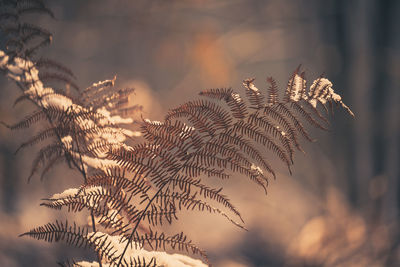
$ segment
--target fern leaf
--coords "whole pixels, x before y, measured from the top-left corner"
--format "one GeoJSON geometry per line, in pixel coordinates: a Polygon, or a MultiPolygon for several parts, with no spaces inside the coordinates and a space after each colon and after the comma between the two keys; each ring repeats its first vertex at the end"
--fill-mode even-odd
{"type": "Polygon", "coordinates": [[[264,104],[264,97],[258,88],[257,89],[253,83],[253,82],[255,79],[256,78],[251,78],[243,81],[243,85],[245,86],[246,90],[246,95],[248,98],[251,104],[257,108],[261,108],[264,104]]]}
{"type": "Polygon", "coordinates": [[[77,84],[74,83],[71,79],[64,75],[59,73],[44,72],[40,72],[39,75],[39,79],[43,82],[47,82],[52,81],[61,82],[69,85],[76,90],[79,91],[80,89],[77,84]]]}
{"type": "Polygon", "coordinates": [[[237,215],[241,220],[243,222],[240,212],[233,206],[228,198],[220,193],[223,188],[217,189],[211,188],[201,183],[201,179],[194,179],[190,177],[181,175],[178,175],[169,179],[169,182],[172,186],[172,191],[174,191],[175,187],[179,187],[179,189],[183,192],[191,193],[193,187],[198,189],[197,193],[205,198],[211,199],[221,204],[237,215]]]}
{"type": "Polygon", "coordinates": [[[311,103],[315,108],[317,104],[317,102],[321,103],[324,107],[327,102],[330,103],[334,102],[342,105],[342,106],[348,113],[354,117],[353,113],[348,106],[344,104],[342,100],[340,95],[336,94],[332,88],[332,84],[328,79],[320,77],[319,79],[315,80],[311,86],[310,86],[308,94],[310,104],[311,103]]]}
{"type": "Polygon", "coordinates": [[[226,169],[228,164],[229,159],[226,158],[222,158],[216,155],[206,151],[196,151],[196,152],[188,154],[187,157],[188,161],[195,164],[200,166],[213,167],[223,168],[226,169]]]}
{"type": "Polygon", "coordinates": [[[167,124],[151,122],[145,120],[141,127],[143,135],[148,141],[154,144],[169,150],[176,148],[181,152],[177,154],[177,158],[187,154],[187,151],[191,149],[196,149],[202,146],[203,141],[201,137],[191,128],[179,121],[175,121],[174,124],[167,124]]]}
{"type": "Polygon", "coordinates": [[[155,158],[153,157],[144,157],[140,154],[133,151],[128,151],[124,149],[112,149],[108,154],[107,158],[117,162],[120,166],[124,168],[130,172],[134,173],[134,177],[141,177],[139,176],[149,177],[156,185],[163,184],[165,180],[169,177],[171,173],[175,171],[179,167],[173,155],[167,151],[163,151],[160,157],[155,158]]]}
{"type": "Polygon", "coordinates": [[[93,94],[97,94],[105,90],[106,89],[114,86],[116,80],[116,76],[113,76],[115,77],[111,80],[108,80],[100,81],[96,83],[94,83],[90,86],[85,89],[82,93],[82,97],[87,98],[90,94],[90,98],[93,94]]]}
{"type": "Polygon", "coordinates": [[[30,99],[28,95],[23,94],[23,95],[20,96],[14,101],[13,106],[14,107],[19,103],[25,100],[29,100],[30,99]]]}
{"type": "Polygon", "coordinates": [[[48,38],[51,34],[50,32],[38,26],[32,24],[26,23],[22,23],[15,26],[11,26],[5,27],[2,29],[4,33],[8,35],[19,36],[23,39],[24,42],[27,42],[36,37],[48,38]]]}
{"type": "Polygon", "coordinates": [[[178,170],[186,175],[187,175],[193,178],[193,177],[197,177],[203,174],[207,175],[209,177],[217,177],[223,179],[227,179],[231,176],[225,173],[223,169],[214,169],[208,168],[196,163],[185,163],[183,164],[177,168],[171,170],[178,170]]]}
{"type": "Polygon", "coordinates": [[[302,98],[303,94],[304,94],[305,80],[299,74],[300,69],[301,65],[299,65],[292,75],[288,82],[285,92],[284,98],[283,101],[286,102],[293,101],[297,101],[302,98]]]}
{"type": "Polygon", "coordinates": [[[252,114],[248,117],[248,123],[252,125],[256,125],[262,129],[267,133],[271,135],[275,138],[279,139],[281,143],[289,154],[291,156],[294,152],[292,147],[292,143],[290,139],[284,131],[279,130],[279,126],[272,123],[268,118],[264,116],[259,116],[261,115],[257,112],[252,114]]]}
{"type": "Polygon", "coordinates": [[[21,149],[22,149],[28,146],[32,146],[47,139],[51,137],[54,137],[57,133],[57,129],[56,127],[52,127],[42,131],[33,137],[29,140],[21,144],[15,152],[16,155],[21,149]]]}
{"type": "Polygon", "coordinates": [[[186,235],[182,232],[171,236],[167,236],[163,233],[159,233],[150,229],[150,233],[142,235],[136,234],[133,241],[137,242],[140,246],[149,245],[152,249],[156,250],[160,248],[165,249],[168,244],[172,249],[189,251],[194,254],[198,254],[209,264],[208,258],[205,252],[193,244],[191,240],[188,239],[186,235]]]}
{"type": "MultiPolygon", "coordinates": [[[[234,172],[238,172],[245,175],[249,177],[254,181],[260,184],[261,178],[267,183],[268,182],[267,178],[260,174],[256,174],[251,170],[251,166],[246,167],[232,159],[228,158],[220,158],[214,155],[210,154],[206,152],[197,152],[187,156],[190,157],[189,163],[195,164],[199,166],[214,167],[216,166],[223,169],[229,169],[234,172]]],[[[262,182],[261,184],[265,191],[266,189],[264,183],[262,182]]]]}
{"type": "Polygon", "coordinates": [[[276,177],[275,173],[269,163],[264,159],[259,151],[255,148],[252,145],[249,141],[245,139],[241,136],[236,136],[238,135],[233,136],[229,133],[222,133],[221,135],[220,133],[218,140],[223,144],[229,144],[237,146],[240,150],[251,158],[261,164],[263,168],[274,176],[274,178],[276,177]]]}
{"type": "Polygon", "coordinates": [[[173,117],[186,117],[189,122],[201,133],[206,133],[210,136],[213,136],[215,132],[218,128],[214,127],[218,125],[209,122],[207,116],[201,112],[200,112],[196,109],[194,105],[189,102],[185,104],[173,110],[172,110],[167,114],[166,119],[167,121],[171,119],[173,117]]]}
{"type": "Polygon", "coordinates": [[[124,259],[123,261],[123,265],[121,266],[125,266],[142,267],[158,267],[157,262],[155,257],[153,257],[150,259],[151,260],[146,262],[146,258],[144,257],[136,256],[138,257],[130,257],[129,260],[124,259]]]}
{"type": "Polygon", "coordinates": [[[328,129],[322,125],[312,117],[312,115],[306,110],[305,110],[303,106],[296,102],[291,102],[290,104],[292,108],[305,118],[310,124],[322,130],[323,130],[327,131],[328,129]]]}
{"type": "Polygon", "coordinates": [[[325,123],[325,124],[330,125],[330,123],[328,119],[320,113],[320,111],[316,108],[308,101],[304,99],[301,103],[305,105],[304,109],[305,108],[307,108],[312,112],[320,119],[325,123]]]}
{"type": "Polygon", "coordinates": [[[166,207],[172,206],[180,210],[184,208],[188,210],[194,210],[196,209],[200,211],[207,211],[211,213],[216,213],[224,217],[230,221],[230,222],[239,227],[246,230],[244,226],[234,220],[224,212],[217,208],[212,206],[206,202],[201,200],[197,199],[195,194],[193,195],[177,193],[178,192],[171,192],[171,193],[167,190],[166,192],[162,192],[155,196],[155,202],[160,204],[160,206],[168,208],[166,207]]]}
{"type": "Polygon", "coordinates": [[[203,151],[205,151],[215,155],[219,154],[229,159],[232,159],[247,167],[251,167],[251,164],[245,156],[240,153],[240,151],[233,146],[231,145],[226,145],[220,144],[218,139],[214,139],[216,140],[211,140],[205,144],[203,151]]]}
{"type": "Polygon", "coordinates": [[[48,15],[53,18],[54,18],[54,16],[53,12],[44,5],[43,2],[36,0],[30,1],[32,0],[28,1],[19,1],[17,2],[17,6],[18,14],[21,15],[28,13],[43,13],[48,15]]]}
{"type": "Polygon", "coordinates": [[[68,244],[78,247],[90,247],[91,245],[90,239],[88,237],[88,232],[87,228],[77,226],[74,222],[73,226],[69,225],[68,220],[64,223],[57,221],[54,223],[49,223],[43,226],[40,226],[20,235],[20,237],[24,236],[28,236],[39,240],[43,240],[47,242],[57,242],[63,239],[68,244]]]}
{"type": "MultiPolygon", "coordinates": [[[[55,158],[61,157],[59,156],[64,155],[64,149],[62,144],[58,143],[54,143],[48,145],[41,149],[40,150],[35,158],[32,163],[31,172],[29,178],[28,176],[28,181],[30,180],[33,175],[37,172],[39,168],[47,162],[53,162],[51,161],[55,158]]],[[[49,169],[51,169],[52,165],[45,167],[49,169]]],[[[53,165],[56,163],[54,161],[53,165]]]]}
{"type": "Polygon", "coordinates": [[[28,58],[33,56],[37,51],[40,48],[50,45],[52,41],[52,37],[51,35],[46,39],[44,39],[44,40],[40,42],[36,45],[28,49],[24,52],[26,58],[27,57],[28,58]]]}
{"type": "Polygon", "coordinates": [[[60,71],[72,77],[76,77],[75,76],[71,70],[67,67],[58,62],[55,61],[51,59],[45,58],[42,57],[35,61],[34,66],[40,70],[40,69],[44,68],[56,70],[60,71]]]}
{"type": "Polygon", "coordinates": [[[124,189],[126,192],[130,193],[134,196],[140,193],[141,194],[146,196],[151,187],[150,187],[142,177],[139,177],[132,179],[125,178],[123,173],[121,173],[119,169],[108,169],[105,173],[101,173],[89,176],[85,184],[85,187],[96,186],[101,186],[103,187],[108,186],[112,186],[116,188],[124,189]]]}
{"type": "Polygon", "coordinates": [[[75,262],[75,260],[70,261],[69,259],[63,262],[57,262],[57,264],[61,267],[81,267],[82,265],[80,264],[75,262]]]}
{"type": "Polygon", "coordinates": [[[123,108],[118,108],[118,111],[115,113],[122,116],[126,116],[134,114],[138,114],[136,113],[143,111],[143,106],[141,105],[134,105],[129,107],[123,108]]]}
{"type": "Polygon", "coordinates": [[[48,160],[48,163],[43,168],[40,176],[40,180],[43,181],[46,174],[56,165],[65,161],[65,157],[63,155],[59,155],[52,158],[53,159],[48,160]]]}
{"type": "Polygon", "coordinates": [[[273,108],[281,114],[285,115],[286,116],[291,120],[297,131],[301,133],[304,138],[311,142],[315,142],[315,140],[310,137],[308,133],[305,129],[301,122],[297,119],[293,113],[283,104],[282,103],[278,103],[277,105],[273,107],[273,108]]]}
{"type": "Polygon", "coordinates": [[[290,168],[291,163],[293,163],[292,154],[288,156],[285,151],[278,146],[273,140],[273,139],[263,133],[257,126],[242,121],[237,122],[232,130],[233,133],[238,133],[242,135],[246,135],[247,136],[253,140],[259,143],[262,143],[265,147],[273,152],[290,168]]]}
{"type": "Polygon", "coordinates": [[[161,226],[163,223],[163,218],[166,219],[169,224],[171,224],[173,219],[177,220],[176,210],[172,207],[167,209],[165,208],[157,207],[156,205],[152,204],[149,210],[148,210],[144,212],[143,217],[147,219],[148,223],[154,226],[158,225],[158,222],[161,226]]]}
{"type": "Polygon", "coordinates": [[[88,232],[87,228],[77,226],[75,222],[73,225],[69,225],[68,220],[64,223],[57,221],[54,223],[49,223],[43,226],[40,226],[20,235],[20,237],[24,236],[28,236],[35,239],[39,240],[43,240],[47,242],[56,242],[63,241],[72,246],[80,248],[91,248],[100,254],[101,257],[105,257],[111,261],[115,260],[115,255],[117,251],[113,246],[107,235],[100,233],[95,232],[91,233],[88,232]]]}
{"type": "Polygon", "coordinates": [[[274,108],[266,106],[263,111],[263,114],[270,117],[276,121],[279,125],[277,126],[277,130],[283,129],[286,134],[287,132],[289,139],[293,142],[297,149],[303,152],[304,152],[301,147],[297,139],[297,132],[296,130],[288,120],[287,118],[286,118],[276,110],[274,108]]]}
{"type": "Polygon", "coordinates": [[[119,191],[113,193],[111,190],[97,187],[91,188],[86,188],[78,194],[74,196],[68,196],[55,199],[43,199],[47,201],[47,202],[40,204],[49,208],[57,209],[61,209],[64,205],[69,209],[67,210],[73,212],[80,211],[84,208],[94,210],[98,207],[101,202],[106,203],[110,209],[123,210],[128,213],[132,213],[133,207],[129,203],[129,198],[125,195],[119,191]]]}
{"type": "Polygon", "coordinates": [[[277,104],[279,100],[278,93],[278,88],[276,82],[272,77],[268,77],[267,79],[267,83],[269,83],[268,92],[268,97],[267,104],[271,106],[277,104]]]}
{"type": "Polygon", "coordinates": [[[238,119],[243,119],[246,117],[247,113],[247,108],[245,104],[241,98],[239,94],[232,92],[234,91],[231,88],[227,89],[213,89],[205,90],[199,93],[199,95],[208,97],[214,99],[222,100],[226,102],[230,108],[233,116],[234,117],[238,119]]]}
{"type": "Polygon", "coordinates": [[[113,209],[111,210],[107,208],[100,206],[93,210],[93,214],[98,217],[98,223],[104,227],[106,229],[107,229],[111,228],[112,234],[113,235],[117,234],[118,235],[123,235],[127,233],[127,232],[131,230],[130,225],[124,222],[124,218],[120,213],[120,211],[113,209]]]}
{"type": "Polygon", "coordinates": [[[8,125],[4,123],[3,124],[10,129],[13,130],[19,129],[26,128],[30,127],[31,125],[46,117],[46,114],[41,110],[37,110],[39,111],[35,111],[31,114],[27,116],[22,120],[19,122],[12,125],[8,125]]]}

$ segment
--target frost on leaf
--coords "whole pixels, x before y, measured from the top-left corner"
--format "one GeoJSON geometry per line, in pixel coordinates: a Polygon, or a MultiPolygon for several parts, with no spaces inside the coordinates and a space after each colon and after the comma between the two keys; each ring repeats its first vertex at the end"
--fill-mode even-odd
{"type": "Polygon", "coordinates": [[[348,111],[350,115],[354,116],[354,114],[347,105],[344,104],[342,100],[340,95],[335,93],[332,87],[332,84],[328,79],[324,78],[320,78],[316,80],[315,79],[312,85],[310,87],[308,94],[309,103],[315,107],[316,107],[318,102],[319,102],[324,105],[328,102],[334,102],[342,105],[342,107],[348,111]]]}
{"type": "Polygon", "coordinates": [[[263,174],[263,170],[258,166],[257,166],[254,164],[251,165],[251,170],[261,174],[263,174]]]}
{"type": "Polygon", "coordinates": [[[295,73],[295,74],[289,81],[288,85],[287,92],[290,92],[290,96],[289,96],[291,100],[296,102],[304,98],[306,84],[306,80],[301,76],[299,74],[295,73]]]}
{"type": "MultiPolygon", "coordinates": [[[[184,255],[178,254],[170,254],[166,252],[156,251],[153,250],[149,251],[139,246],[139,244],[134,244],[131,246],[129,246],[124,256],[123,262],[131,262],[132,259],[145,259],[146,262],[151,262],[153,258],[158,266],[173,267],[204,267],[208,266],[201,261],[184,255]]],[[[94,233],[89,233],[92,240],[96,240],[95,243],[99,245],[108,244],[113,248],[113,253],[115,250],[115,255],[119,255],[124,249],[127,243],[127,240],[121,240],[121,236],[112,236],[105,233],[99,232],[94,233]]],[[[107,263],[103,263],[102,266],[109,266],[107,263]]]]}
{"type": "MultiPolygon", "coordinates": [[[[47,110],[56,110],[64,115],[58,117],[63,127],[73,129],[72,133],[65,136],[60,136],[60,142],[64,145],[64,149],[67,150],[76,161],[82,160],[86,168],[89,167],[96,169],[106,170],[107,168],[116,166],[116,162],[111,160],[105,159],[106,153],[98,150],[91,150],[91,155],[82,155],[82,151],[75,151],[78,146],[95,147],[107,143],[110,146],[116,146],[130,148],[124,143],[128,137],[136,137],[141,135],[140,132],[134,131],[117,126],[123,124],[130,124],[134,121],[130,118],[125,118],[114,114],[106,108],[106,104],[95,109],[80,104],[74,101],[68,96],[55,92],[55,90],[49,87],[45,87],[39,77],[39,71],[31,61],[16,57],[11,60],[4,52],[0,50],[0,70],[4,71],[8,77],[23,85],[24,90],[23,93],[25,97],[31,100],[47,113],[47,110]],[[78,139],[84,135],[85,145],[80,145],[78,139]],[[80,137],[76,136],[75,131],[80,131],[80,137]],[[65,120],[69,125],[65,125],[65,120]]],[[[115,81],[115,76],[114,79],[96,83],[85,90],[85,93],[98,93],[109,86],[113,86],[115,81]]],[[[103,151],[107,149],[105,145],[103,145],[103,151]]],[[[53,119],[52,123],[56,123],[53,119]]]]}
{"type": "Polygon", "coordinates": [[[328,79],[320,77],[313,82],[306,94],[306,80],[304,77],[304,73],[299,74],[297,69],[289,81],[286,90],[285,101],[298,102],[302,100],[306,101],[312,105],[312,107],[317,108],[318,102],[324,106],[328,103],[334,102],[341,105],[345,109],[349,112],[350,115],[354,116],[353,112],[352,112],[348,106],[344,104],[339,94],[335,93],[332,87],[332,83],[328,79]]]}
{"type": "Polygon", "coordinates": [[[52,199],[60,199],[64,198],[71,197],[75,196],[79,191],[79,189],[77,188],[70,188],[65,190],[61,193],[57,193],[53,195],[53,196],[49,198],[52,199]]]}

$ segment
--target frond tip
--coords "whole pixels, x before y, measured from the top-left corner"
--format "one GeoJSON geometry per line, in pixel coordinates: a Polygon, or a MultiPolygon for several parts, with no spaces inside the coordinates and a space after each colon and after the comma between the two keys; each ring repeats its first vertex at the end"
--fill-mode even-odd
{"type": "Polygon", "coordinates": [[[304,99],[308,100],[311,105],[316,108],[318,103],[321,103],[324,107],[326,103],[330,103],[334,102],[341,105],[350,115],[354,117],[354,114],[347,105],[344,104],[340,95],[334,92],[332,86],[332,82],[325,78],[321,77],[316,80],[313,83],[310,87],[308,92],[308,96],[305,96],[304,99]]]}
{"type": "Polygon", "coordinates": [[[87,228],[77,226],[74,222],[73,225],[69,225],[68,220],[64,223],[57,221],[54,223],[49,223],[43,226],[40,226],[31,230],[20,235],[20,237],[27,236],[40,240],[43,240],[47,242],[56,242],[64,240],[69,244],[73,245],[77,247],[86,247],[90,246],[90,241],[89,241],[87,228]]]}
{"type": "Polygon", "coordinates": [[[98,252],[101,257],[104,257],[111,261],[115,260],[116,249],[112,245],[109,236],[105,234],[98,232],[88,232],[88,229],[85,227],[78,227],[74,222],[72,226],[67,221],[64,223],[57,221],[54,223],[49,223],[45,225],[37,227],[28,232],[21,234],[20,237],[24,236],[28,236],[34,238],[38,240],[43,240],[47,242],[56,242],[63,241],[72,246],[80,248],[91,248],[98,252]]]}

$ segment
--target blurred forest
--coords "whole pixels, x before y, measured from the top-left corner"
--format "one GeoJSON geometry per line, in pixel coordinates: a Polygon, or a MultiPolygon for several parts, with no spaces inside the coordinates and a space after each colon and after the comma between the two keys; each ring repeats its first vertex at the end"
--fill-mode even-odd
{"type": "MultiPolygon", "coordinates": [[[[117,76],[117,87],[130,86],[136,88],[136,98],[131,100],[144,106],[143,117],[158,120],[170,108],[195,97],[198,91],[208,88],[227,87],[240,88],[243,79],[253,77],[258,88],[266,88],[265,77],[274,76],[283,91],[290,74],[301,63],[310,82],[322,73],[333,82],[335,89],[357,116],[353,119],[340,109],[335,112],[330,132],[311,132],[318,142],[304,145],[307,156],[297,152],[292,177],[282,167],[275,181],[271,181],[267,197],[260,189],[242,183],[238,178],[225,187],[226,192],[241,211],[249,232],[241,231],[213,215],[200,220],[196,213],[185,213],[173,227],[184,230],[197,244],[208,252],[214,265],[223,267],[262,266],[400,266],[400,168],[400,1],[387,0],[162,0],[66,1],[47,1],[57,20],[40,16],[38,24],[54,33],[53,45],[42,50],[46,57],[54,59],[71,68],[77,77],[77,83],[84,88],[95,82],[117,76]]],[[[59,259],[84,252],[58,245],[18,238],[19,234],[60,215],[39,207],[40,199],[51,195],[76,182],[76,173],[63,167],[52,170],[43,181],[35,176],[28,185],[27,180],[35,148],[13,155],[18,145],[32,134],[28,131],[12,132],[0,126],[0,266],[51,266],[59,259]]],[[[15,84],[0,76],[0,121],[14,122],[23,117],[32,107],[24,105],[12,107],[18,92],[15,84]]]]}

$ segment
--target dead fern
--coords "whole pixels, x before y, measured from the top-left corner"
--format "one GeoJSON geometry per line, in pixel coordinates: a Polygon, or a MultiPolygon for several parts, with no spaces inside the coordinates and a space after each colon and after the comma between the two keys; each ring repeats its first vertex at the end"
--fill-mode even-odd
{"type": "MultiPolygon", "coordinates": [[[[309,87],[299,66],[291,76],[283,96],[279,96],[278,86],[273,78],[268,78],[265,92],[254,85],[255,78],[243,80],[245,98],[230,88],[209,89],[201,91],[199,99],[189,101],[169,111],[162,122],[145,119],[140,123],[141,141],[136,137],[139,133],[125,127],[134,120],[122,117],[141,110],[140,105],[130,105],[130,96],[135,90],[131,88],[115,89],[116,78],[95,83],[83,90],[77,85],[72,71],[60,64],[49,59],[33,57],[38,49],[51,41],[51,34],[39,27],[22,21],[22,16],[29,12],[52,14],[40,0],[1,1],[2,11],[0,18],[3,23],[2,32],[7,42],[7,47],[0,51],[0,68],[5,75],[16,82],[22,93],[13,104],[29,101],[36,106],[36,110],[19,122],[13,124],[1,123],[12,130],[26,129],[37,123],[41,123],[43,129],[21,144],[17,151],[35,145],[43,145],[33,161],[29,179],[41,170],[41,178],[58,163],[65,162],[82,175],[82,184],[44,199],[41,206],[71,212],[88,212],[91,223],[83,226],[58,221],[40,226],[20,235],[50,242],[63,241],[72,246],[91,249],[96,253],[98,266],[163,266],[167,264],[156,250],[170,248],[199,255],[209,265],[206,254],[189,240],[184,233],[169,235],[154,229],[166,223],[170,224],[177,220],[180,211],[185,210],[213,213],[224,217],[236,226],[245,229],[241,214],[222,191],[222,187],[215,188],[210,185],[210,179],[219,179],[228,182],[236,173],[244,176],[267,192],[268,181],[276,178],[276,167],[271,160],[272,156],[288,168],[290,175],[296,150],[302,151],[300,140],[314,141],[304,124],[324,130],[329,126],[327,105],[340,104],[352,115],[350,110],[333,90],[331,82],[321,76],[309,87]],[[53,88],[62,84],[63,90],[53,88]]],[[[89,262],[68,260],[60,266],[88,266],[89,262]]]]}

